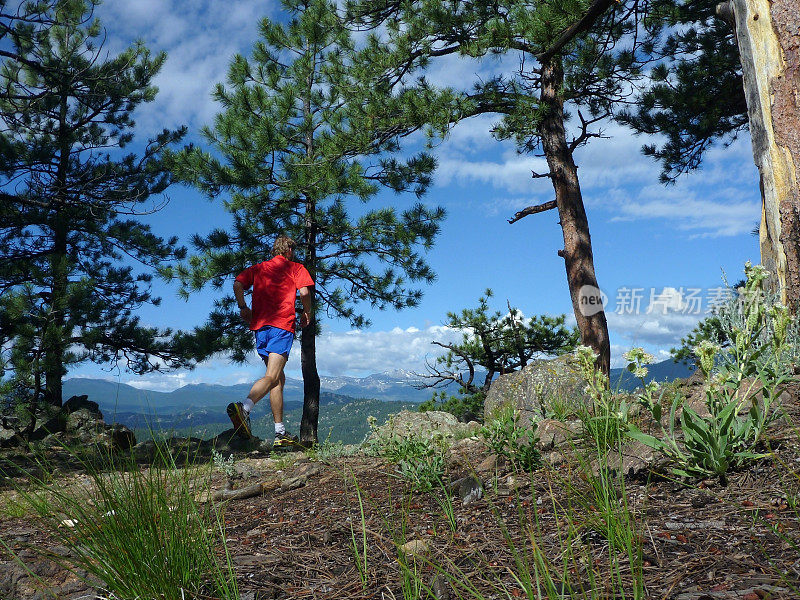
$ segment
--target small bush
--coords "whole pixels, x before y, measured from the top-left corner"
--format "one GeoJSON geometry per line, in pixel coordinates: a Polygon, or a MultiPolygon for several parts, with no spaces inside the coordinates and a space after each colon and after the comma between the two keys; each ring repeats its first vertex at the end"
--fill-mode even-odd
{"type": "Polygon", "coordinates": [[[377,453],[396,465],[398,475],[410,483],[415,490],[422,492],[428,492],[438,487],[444,475],[445,470],[444,447],[442,440],[430,440],[415,436],[401,437],[392,436],[381,441],[377,449],[377,453]]]}
{"type": "Polygon", "coordinates": [[[512,410],[507,410],[481,428],[481,432],[488,446],[494,453],[507,458],[515,465],[526,471],[533,471],[540,463],[541,457],[536,445],[538,438],[536,432],[537,426],[534,421],[529,428],[520,426],[518,415],[512,410]]]}

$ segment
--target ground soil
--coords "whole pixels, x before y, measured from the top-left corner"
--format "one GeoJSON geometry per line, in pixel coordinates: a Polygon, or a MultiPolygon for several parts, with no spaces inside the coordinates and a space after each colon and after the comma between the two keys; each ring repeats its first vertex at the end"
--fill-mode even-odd
{"type": "MultiPolygon", "coordinates": [[[[621,552],[610,551],[618,558],[616,571],[609,566],[609,544],[601,528],[593,524],[596,511],[591,501],[581,502],[588,485],[572,458],[536,471],[531,478],[502,466],[481,476],[491,482],[482,498],[465,506],[456,498],[454,531],[440,506],[443,492],[413,493],[391,465],[378,457],[339,457],[314,470],[302,487],[282,491],[277,487],[260,496],[228,502],[224,512],[229,546],[243,599],[320,599],[403,598],[403,563],[416,572],[434,595],[421,594],[420,598],[509,598],[526,597],[515,576],[532,563],[532,540],[545,553],[557,578],[566,572],[576,598],[633,598],[630,563],[621,552]],[[398,551],[398,544],[418,540],[428,547],[416,561],[398,551]],[[364,532],[367,540],[366,571],[360,575],[352,542],[354,534],[360,549],[364,532]],[[569,545],[575,558],[566,560],[567,514],[577,532],[569,545]],[[594,594],[579,591],[593,581],[594,594]],[[363,499],[363,528],[358,496],[363,499]]],[[[775,458],[762,460],[732,474],[727,488],[714,481],[679,482],[650,474],[625,481],[626,497],[636,519],[635,529],[643,548],[642,565],[645,597],[687,600],[735,599],[744,600],[800,598],[800,435],[785,422],[769,432],[775,458]]],[[[62,550],[29,518],[0,517],[0,537],[63,599],[108,597],[42,556],[40,552],[62,550]]],[[[51,597],[38,590],[35,581],[6,555],[0,557],[0,579],[6,578],[6,598],[17,600],[51,597]]],[[[248,477],[237,486],[266,480],[289,476],[309,461],[299,455],[280,462],[254,458],[246,459],[248,477]]],[[[478,463],[486,456],[479,453],[472,457],[478,463]]],[[[221,475],[214,485],[225,486],[221,475]]]]}

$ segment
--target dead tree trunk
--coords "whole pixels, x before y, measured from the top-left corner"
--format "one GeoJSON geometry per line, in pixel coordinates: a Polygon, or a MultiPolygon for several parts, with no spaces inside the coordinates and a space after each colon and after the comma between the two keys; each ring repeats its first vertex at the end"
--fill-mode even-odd
{"type": "Polygon", "coordinates": [[[800,0],[731,0],[718,6],[718,13],[734,25],[743,69],[743,77],[755,163],[759,170],[762,201],[762,216],[760,228],[761,263],[774,275],[772,287],[780,292],[782,302],[796,312],[800,307],[800,172],[800,64],[800,0]]]}

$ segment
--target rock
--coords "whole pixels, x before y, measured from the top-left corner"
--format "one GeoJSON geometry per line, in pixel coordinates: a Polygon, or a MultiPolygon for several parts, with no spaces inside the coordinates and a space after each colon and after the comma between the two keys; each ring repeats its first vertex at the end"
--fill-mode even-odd
{"type": "Polygon", "coordinates": [[[74,433],[87,430],[88,429],[95,430],[98,424],[98,420],[95,415],[86,408],[79,408],[69,413],[67,417],[65,430],[70,433],[74,433]]]}
{"type": "Polygon", "coordinates": [[[120,424],[113,424],[109,431],[113,449],[119,451],[128,451],[136,445],[136,437],[132,430],[125,426],[120,424]]]}
{"type": "Polygon", "coordinates": [[[42,440],[49,434],[61,432],[65,430],[66,421],[64,412],[58,407],[49,404],[45,404],[38,407],[36,411],[36,422],[30,437],[31,440],[42,440]]]}
{"type": "Polygon", "coordinates": [[[652,448],[638,441],[634,441],[623,446],[620,453],[613,452],[608,455],[608,468],[615,471],[620,471],[626,476],[634,476],[641,472],[660,468],[665,463],[665,458],[658,452],[652,448]]]}
{"type": "Polygon", "coordinates": [[[407,557],[421,556],[429,552],[429,547],[428,543],[422,540],[412,540],[397,548],[407,557]]]}
{"type": "Polygon", "coordinates": [[[505,486],[509,491],[513,493],[525,488],[530,485],[530,480],[515,474],[509,474],[503,482],[505,486]]]}
{"type": "Polygon", "coordinates": [[[546,418],[539,421],[537,431],[538,441],[537,445],[544,450],[549,450],[568,442],[577,436],[581,434],[582,426],[579,421],[565,423],[552,419],[546,418]]]}
{"type": "Polygon", "coordinates": [[[462,506],[466,506],[482,498],[483,492],[483,487],[480,480],[473,476],[468,476],[451,482],[447,489],[453,494],[457,495],[462,502],[462,506]]]}
{"type": "Polygon", "coordinates": [[[283,480],[280,487],[282,491],[285,491],[305,486],[308,482],[309,478],[324,471],[324,467],[321,463],[303,462],[294,471],[291,476],[283,480]]]}
{"type": "Polygon", "coordinates": [[[461,423],[450,413],[439,411],[420,412],[404,410],[390,417],[388,422],[374,431],[368,440],[387,440],[391,438],[403,438],[411,436],[429,440],[437,438],[441,439],[469,436],[478,428],[477,423],[461,423]]]}
{"type": "Polygon", "coordinates": [[[500,415],[509,408],[513,408],[519,416],[521,426],[528,426],[531,422],[546,418],[549,413],[549,405],[554,398],[577,398],[584,401],[586,382],[570,362],[571,355],[565,355],[554,359],[534,361],[519,371],[501,376],[492,383],[484,404],[485,419],[490,419],[500,415]]]}
{"type": "MultiPolygon", "coordinates": [[[[324,467],[321,463],[309,462],[302,462],[299,466],[295,471],[295,475],[304,477],[309,478],[318,474],[324,471],[324,467]]],[[[300,462],[298,459],[298,463],[300,462]]]]}
{"type": "Polygon", "coordinates": [[[71,396],[62,406],[63,410],[68,413],[72,413],[78,410],[83,409],[88,410],[91,414],[96,415],[96,420],[103,420],[102,412],[100,411],[98,403],[89,400],[87,395],[71,396]]]}
{"type": "Polygon", "coordinates": [[[450,600],[449,588],[446,577],[441,574],[435,574],[429,582],[428,586],[435,600],[450,600]]]}
{"type": "Polygon", "coordinates": [[[457,441],[445,451],[445,461],[448,471],[453,472],[462,472],[471,470],[478,461],[477,459],[484,450],[484,445],[482,441],[475,437],[471,437],[457,441]]]}
{"type": "Polygon", "coordinates": [[[475,472],[480,475],[483,475],[503,470],[507,467],[508,463],[507,459],[505,457],[494,454],[490,454],[475,468],[475,472]]]}
{"type": "Polygon", "coordinates": [[[14,429],[10,428],[6,428],[0,425],[0,448],[6,448],[17,445],[20,442],[14,429]]]}
{"type": "Polygon", "coordinates": [[[566,459],[562,451],[552,451],[542,455],[542,461],[546,463],[553,467],[559,466],[564,463],[566,459]]]}

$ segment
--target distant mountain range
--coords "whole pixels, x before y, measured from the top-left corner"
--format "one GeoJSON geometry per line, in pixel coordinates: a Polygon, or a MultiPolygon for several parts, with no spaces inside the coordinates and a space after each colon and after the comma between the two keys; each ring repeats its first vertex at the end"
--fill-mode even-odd
{"type": "MultiPolygon", "coordinates": [[[[64,397],[86,394],[92,400],[98,403],[104,414],[110,417],[133,414],[160,416],[194,413],[208,409],[215,413],[230,402],[245,399],[251,384],[238,384],[229,386],[210,384],[190,384],[169,392],[159,392],[101,379],[71,378],[64,381],[64,397]]],[[[349,377],[321,377],[322,388],[320,401],[322,405],[342,405],[357,399],[375,399],[385,402],[403,402],[418,403],[431,398],[431,390],[414,388],[423,381],[419,375],[400,370],[375,374],[363,378],[349,377]]],[[[693,369],[686,365],[667,360],[650,366],[648,380],[653,379],[661,382],[689,376],[693,369]]],[[[303,381],[287,378],[285,389],[285,399],[287,411],[302,405],[303,381]]],[[[627,369],[621,368],[611,370],[611,383],[615,389],[632,390],[641,384],[627,369]]]]}

